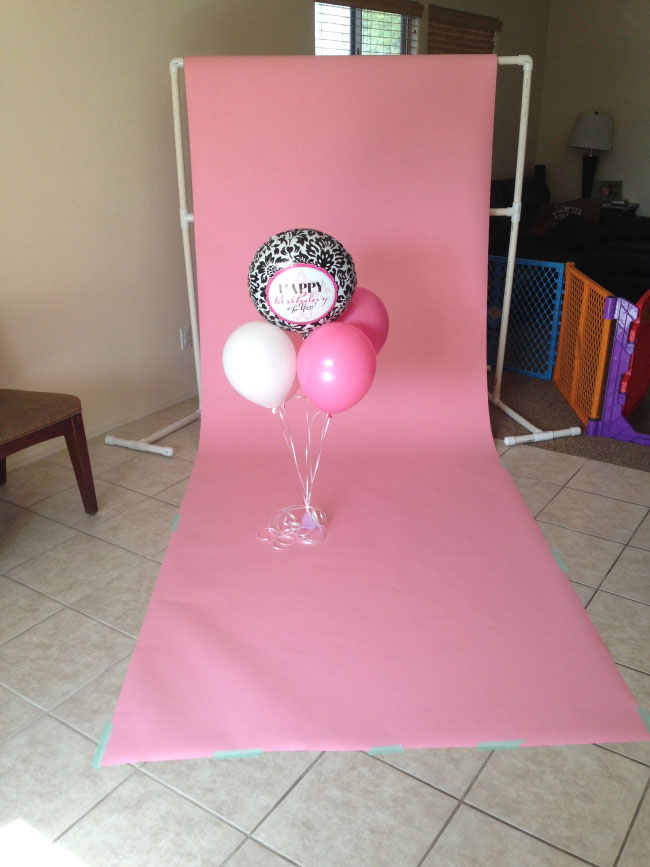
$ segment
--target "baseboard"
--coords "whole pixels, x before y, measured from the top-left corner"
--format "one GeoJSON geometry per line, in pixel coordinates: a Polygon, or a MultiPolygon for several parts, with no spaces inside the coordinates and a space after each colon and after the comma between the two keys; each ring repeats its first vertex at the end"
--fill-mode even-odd
{"type": "MultiPolygon", "coordinates": [[[[119,418],[108,425],[106,423],[86,428],[86,435],[88,440],[104,435],[124,425],[132,423],[160,411],[168,409],[184,401],[197,397],[197,392],[192,392],[154,406],[144,411],[119,418]]],[[[30,447],[7,457],[7,464],[8,474],[13,469],[29,465],[66,449],[65,441],[59,437],[30,447]]]]}

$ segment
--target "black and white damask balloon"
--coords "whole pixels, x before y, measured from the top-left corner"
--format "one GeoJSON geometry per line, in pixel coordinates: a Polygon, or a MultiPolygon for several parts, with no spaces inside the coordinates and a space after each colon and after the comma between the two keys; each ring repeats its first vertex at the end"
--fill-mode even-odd
{"type": "Polygon", "coordinates": [[[351,256],[337,240],[328,234],[312,229],[295,229],[274,235],[257,250],[249,269],[249,292],[254,305],[263,317],[281,328],[306,334],[323,324],[340,316],[350,303],[357,281],[354,263],[351,256]]]}

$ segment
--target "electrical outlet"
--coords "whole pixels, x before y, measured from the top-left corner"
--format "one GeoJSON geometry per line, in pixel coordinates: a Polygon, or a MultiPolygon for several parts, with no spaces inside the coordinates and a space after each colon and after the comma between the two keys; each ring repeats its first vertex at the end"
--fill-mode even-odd
{"type": "Polygon", "coordinates": [[[192,341],[191,328],[180,328],[180,337],[181,349],[184,350],[191,348],[193,344],[192,341]]]}

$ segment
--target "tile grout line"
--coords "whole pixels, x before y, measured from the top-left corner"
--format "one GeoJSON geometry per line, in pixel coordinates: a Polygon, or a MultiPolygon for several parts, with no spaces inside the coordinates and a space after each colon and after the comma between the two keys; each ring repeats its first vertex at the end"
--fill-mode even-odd
{"type": "Polygon", "coordinates": [[[39,710],[43,711],[43,713],[47,713],[47,709],[42,705],[41,705],[21,693],[13,687],[4,682],[0,682],[0,686],[16,697],[23,700],[32,706],[39,710]]]}
{"type": "MultiPolygon", "coordinates": [[[[601,592],[644,605],[650,604],[640,599],[618,593],[603,587],[604,583],[620,560],[628,548],[640,551],[648,551],[646,549],[631,545],[630,543],[624,543],[585,533],[583,531],[567,528],[544,521],[538,521],[538,523],[546,524],[568,530],[595,538],[602,538],[606,541],[610,541],[616,544],[620,544],[622,547],[601,579],[596,586],[586,584],[576,578],[572,578],[569,571],[567,574],[570,580],[593,591],[591,598],[584,605],[586,611],[593,601],[597,592],[601,592]]],[[[638,526],[633,532],[632,535],[638,530],[638,526]]]]}
{"type": "Polygon", "coordinates": [[[49,717],[64,725],[72,730],[77,732],[85,738],[91,740],[96,746],[99,738],[95,739],[63,718],[57,715],[56,709],[61,705],[75,696],[80,692],[91,684],[97,679],[107,673],[113,666],[123,662],[126,657],[118,661],[104,670],[94,677],[87,681],[81,686],[49,708],[36,702],[25,695],[10,687],[3,682],[0,686],[19,699],[23,701],[40,712],[40,715],[9,737],[2,745],[3,746],[11,740],[17,735],[23,732],[33,724],[44,717],[49,717]]]}
{"type": "Polygon", "coordinates": [[[243,840],[239,842],[237,846],[232,850],[220,864],[219,867],[224,867],[246,844],[250,840],[250,836],[246,836],[243,840]]]}
{"type": "MultiPolygon", "coordinates": [[[[609,753],[626,759],[642,766],[642,767],[650,769],[650,761],[647,762],[641,759],[637,759],[619,752],[611,748],[611,746],[607,743],[599,743],[597,744],[592,744],[597,748],[603,750],[609,753]]],[[[648,742],[642,741],[638,742],[622,742],[632,744],[638,743],[642,744],[648,742]]]]}
{"type": "Polygon", "coordinates": [[[645,676],[649,676],[648,672],[642,670],[628,663],[619,663],[617,664],[629,670],[634,671],[639,674],[641,674],[645,676]]]}
{"type": "Polygon", "coordinates": [[[56,611],[28,627],[17,635],[0,644],[0,650],[11,642],[19,638],[24,637],[27,633],[59,615],[65,611],[70,611],[78,614],[88,620],[92,621],[108,628],[134,641],[137,641],[137,637],[116,626],[108,623],[94,616],[65,603],[58,603],[62,606],[56,611]]]}
{"type": "MultiPolygon", "coordinates": [[[[27,627],[23,630],[15,635],[0,643],[0,651],[14,640],[21,638],[34,628],[43,624],[55,617],[66,607],[62,603],[58,603],[61,607],[56,611],[55,611],[27,627]]],[[[57,601],[50,598],[50,597],[44,597],[51,601],[57,601]]],[[[5,685],[3,681],[1,685],[5,685]]]]}
{"type": "Polygon", "coordinates": [[[650,777],[647,782],[631,821],[629,825],[623,841],[612,866],[613,867],[617,867],[628,841],[635,823],[648,792],[650,788],[650,777]]]}
{"type": "MultiPolygon", "coordinates": [[[[154,783],[159,785],[183,800],[195,806],[201,810],[239,833],[244,835],[248,840],[248,833],[245,828],[237,824],[234,820],[227,817],[198,800],[175,785],[157,776],[147,768],[148,761],[142,765],[135,768],[136,771],[154,783]]],[[[209,756],[204,756],[204,760],[211,760],[209,756]]]]}
{"type": "Polygon", "coordinates": [[[292,867],[308,867],[308,865],[304,865],[285,854],[256,839],[252,838],[248,835],[226,858],[218,867],[225,867],[248,842],[250,842],[254,845],[259,846],[277,857],[279,857],[288,864],[292,865],[292,867]]]}
{"type": "MultiPolygon", "coordinates": [[[[638,506],[646,509],[650,509],[647,503],[641,503],[629,500],[627,500],[620,496],[614,496],[610,494],[605,494],[594,491],[584,489],[571,486],[567,484],[566,486],[570,490],[588,494],[612,500],[618,503],[625,503],[638,506]]],[[[643,470],[638,470],[638,472],[647,472],[643,470]]]]}
{"type": "MultiPolygon", "coordinates": [[[[627,543],[626,547],[639,551],[649,552],[650,548],[645,548],[642,546],[638,544],[633,544],[632,542],[628,542],[630,543],[627,543]]],[[[650,511],[649,514],[650,516],[650,511]]]]}
{"type": "MultiPolygon", "coordinates": [[[[571,532],[575,532],[593,538],[602,538],[606,541],[611,541],[612,543],[622,545],[621,549],[618,553],[605,573],[596,586],[587,584],[582,580],[571,577],[570,570],[567,570],[567,575],[570,580],[594,591],[592,596],[585,605],[585,610],[591,602],[596,593],[601,589],[603,584],[626,550],[630,547],[634,547],[629,544],[618,542],[589,534],[579,530],[571,530],[571,532]]],[[[537,520],[538,524],[546,524],[549,526],[557,526],[562,529],[570,530],[569,528],[560,527],[560,525],[555,525],[548,522],[537,520]]],[[[603,592],[607,592],[613,595],[620,595],[604,589],[603,592]]],[[[641,548],[635,550],[646,550],[641,548]]],[[[630,599],[632,597],[621,597],[630,599]]],[[[641,600],[631,600],[634,601],[643,601],[641,600]]]]}
{"type": "MultiPolygon", "coordinates": [[[[548,840],[538,836],[525,829],[511,823],[496,815],[465,800],[489,761],[494,755],[496,751],[492,751],[459,800],[457,805],[419,862],[417,867],[422,867],[425,860],[438,842],[446,829],[462,806],[472,809],[505,826],[515,831],[523,834],[557,851],[574,858],[591,867],[598,867],[600,866],[571,851],[567,850],[548,840]]],[[[643,767],[647,767],[644,763],[616,753],[620,758],[635,762],[643,767]]],[[[640,803],[644,800],[642,794],[640,803]]]]}
{"type": "MultiPolygon", "coordinates": [[[[70,730],[88,740],[97,748],[100,738],[95,738],[74,724],[62,717],[56,715],[54,707],[52,709],[45,711],[46,715],[55,721],[63,725],[70,730]]],[[[68,699],[64,699],[65,702],[68,699]]]]}
{"type": "MultiPolygon", "coordinates": [[[[537,521],[541,513],[566,489],[601,497],[612,500],[615,502],[622,502],[631,505],[635,505],[645,509],[646,512],[625,542],[613,539],[608,539],[595,533],[585,533],[585,535],[592,535],[598,538],[604,538],[609,541],[617,542],[626,546],[650,513],[650,506],[645,504],[633,503],[627,500],[589,491],[584,491],[580,488],[570,487],[569,483],[582,468],[581,466],[560,488],[551,498],[534,516],[537,521]]],[[[542,520],[543,523],[548,523],[554,526],[565,526],[549,521],[542,520]]],[[[577,532],[584,532],[575,528],[565,527],[563,529],[571,529],[577,532]]],[[[512,471],[508,471],[512,476],[512,471]]]]}
{"type": "Polygon", "coordinates": [[[494,751],[490,751],[481,766],[472,779],[460,798],[457,801],[456,805],[447,819],[436,835],[418,863],[416,867],[421,867],[440,839],[460,809],[465,803],[465,799],[481,774],[494,754],[494,751]]]}
{"type": "Polygon", "coordinates": [[[158,777],[144,765],[134,769],[139,773],[165,788],[177,796],[199,808],[203,811],[245,836],[244,840],[227,856],[226,861],[233,857],[246,842],[250,840],[276,854],[281,856],[297,867],[303,867],[282,853],[271,848],[264,842],[251,836],[309,772],[325,752],[321,752],[302,773],[256,825],[249,831],[224,815],[208,807],[171,783],[158,777]]]}
{"type": "MultiPolygon", "coordinates": [[[[56,518],[51,518],[32,511],[23,507],[16,508],[22,508],[29,513],[48,521],[58,524],[60,526],[74,531],[73,535],[68,538],[29,557],[25,560],[19,562],[10,567],[11,570],[18,568],[47,553],[57,548],[79,535],[83,535],[89,538],[104,542],[128,553],[147,559],[160,552],[156,551],[149,555],[127,548],[114,542],[106,540],[85,529],[79,529],[56,518]]],[[[143,501],[130,506],[126,506],[122,509],[109,517],[102,520],[96,525],[95,529],[110,520],[117,517],[130,508],[135,508],[138,506],[143,505],[143,501]]],[[[144,499],[161,504],[170,506],[170,508],[180,508],[166,502],[147,495],[141,495],[144,499]]]]}
{"type": "MultiPolygon", "coordinates": [[[[155,550],[151,555],[142,553],[141,551],[135,551],[120,544],[114,541],[110,541],[92,533],[81,530],[80,532],[92,539],[112,545],[118,549],[137,556],[147,560],[156,554],[161,552],[155,550]]],[[[126,509],[113,515],[102,524],[106,523],[111,520],[120,516],[126,509]]],[[[171,504],[158,500],[157,503],[164,505],[168,505],[178,511],[179,507],[175,507],[171,504]]],[[[126,508],[134,508],[145,504],[139,503],[134,506],[126,508]]],[[[154,501],[153,497],[146,497],[146,499],[154,501]]],[[[165,551],[169,541],[169,537],[165,546],[165,551]]],[[[170,525],[170,537],[172,531],[170,525]]]]}
{"type": "MultiPolygon", "coordinates": [[[[100,624],[118,632],[124,636],[136,641],[137,641],[139,635],[135,635],[123,629],[100,618],[99,616],[91,614],[79,608],[75,607],[75,605],[68,605],[68,609],[84,616],[100,624]]],[[[113,581],[109,582],[100,589],[103,589],[108,587],[113,581]]]]}
{"type": "Polygon", "coordinates": [[[518,472],[507,467],[506,468],[510,476],[515,475],[531,479],[548,484],[552,484],[557,486],[561,489],[568,487],[570,481],[582,470],[584,463],[579,467],[563,482],[553,482],[546,479],[541,479],[534,475],[528,475],[525,473],[520,471],[518,472]]]}
{"type": "MultiPolygon", "coordinates": [[[[313,768],[322,758],[326,753],[326,751],[320,751],[316,757],[285,792],[275,803],[271,808],[251,830],[248,835],[250,838],[255,833],[277,808],[291,793],[306,776],[310,773],[313,768]]],[[[258,843],[257,838],[254,838],[258,843]]]]}
{"type": "MultiPolygon", "coordinates": [[[[46,717],[48,716],[47,711],[40,707],[36,707],[40,712],[34,719],[29,721],[29,722],[2,742],[0,746],[0,750],[4,750],[14,739],[23,734],[29,729],[46,717]]],[[[22,698],[22,695],[17,697],[22,698]]]]}
{"type": "MultiPolygon", "coordinates": [[[[25,560],[10,567],[7,571],[11,571],[31,562],[33,560],[45,553],[56,550],[70,540],[75,536],[71,536],[66,539],[57,543],[41,552],[29,557],[25,560]]],[[[78,534],[81,532],[61,522],[57,521],[54,522],[68,529],[73,529],[78,534]]],[[[26,509],[24,510],[38,517],[45,517],[26,509]]],[[[5,573],[1,573],[7,577],[11,577],[5,573]]],[[[44,519],[48,521],[53,519],[44,519]]]]}
{"type": "Polygon", "coordinates": [[[60,705],[74,697],[101,677],[108,673],[113,668],[121,664],[132,656],[133,649],[119,659],[111,663],[103,670],[98,674],[86,681],[71,693],[59,701],[45,712],[55,711],[60,705]]]}
{"type": "MultiPolygon", "coordinates": [[[[51,520],[62,525],[90,535],[83,530],[66,523],[60,519],[47,516],[37,511],[35,507],[60,494],[70,490],[76,489],[76,483],[73,487],[66,488],[51,495],[26,506],[7,501],[16,508],[21,508],[30,513],[47,520],[51,520]]],[[[179,483],[188,480],[191,475],[191,471],[189,475],[168,486],[155,493],[148,493],[137,490],[118,483],[112,482],[99,476],[93,476],[93,478],[120,489],[129,493],[137,494],[145,499],[161,502],[166,502],[158,499],[157,495],[179,483]]],[[[95,527],[116,516],[129,508],[134,508],[137,504],[127,505],[114,514],[106,518],[97,519],[98,512],[93,515],[88,516],[93,522],[95,527]]],[[[193,462],[187,461],[179,458],[177,460],[190,464],[193,468],[193,462]]],[[[80,508],[84,505],[80,503],[80,508]]]]}
{"type": "MultiPolygon", "coordinates": [[[[442,788],[422,778],[411,772],[392,764],[380,754],[376,755],[372,755],[368,753],[362,753],[373,760],[377,761],[393,770],[398,772],[409,778],[418,782],[439,793],[459,801],[459,796],[453,794],[449,791],[442,788]]],[[[473,749],[470,747],[464,747],[460,749],[473,749]]]]}
{"type": "Polygon", "coordinates": [[[46,715],[55,721],[59,723],[71,731],[77,734],[87,741],[91,743],[93,747],[97,747],[99,739],[94,738],[73,724],[55,715],[51,710],[47,710],[46,715]]]}
{"type": "Polygon", "coordinates": [[[598,591],[601,590],[603,584],[614,568],[621,558],[628,547],[629,543],[625,543],[617,555],[609,568],[599,583],[597,589],[598,591]]]}
{"type": "MultiPolygon", "coordinates": [[[[145,496],[155,496],[155,494],[150,494],[143,492],[119,482],[115,482],[104,477],[104,473],[110,473],[129,461],[136,459],[140,455],[136,454],[125,457],[125,460],[115,464],[114,466],[92,473],[94,480],[98,480],[132,492],[143,494],[145,496]]],[[[36,506],[60,494],[77,488],[76,478],[72,484],[54,493],[35,501],[27,506],[20,506],[26,508],[36,506]]],[[[155,493],[160,493],[189,477],[189,475],[173,483],[155,493]]],[[[177,462],[180,461],[184,463],[192,464],[194,462],[174,454],[177,462]]],[[[38,465],[39,461],[35,461],[33,464],[25,465],[34,467],[38,465]]],[[[6,500],[13,505],[19,505],[10,500],[6,500]]],[[[73,472],[72,467],[63,467],[73,472]]],[[[62,465],[56,464],[56,466],[64,466],[62,465]]]]}
{"type": "MultiPolygon", "coordinates": [[[[561,455],[582,461],[581,465],[569,476],[563,486],[568,486],[570,481],[572,481],[579,472],[581,472],[588,463],[601,464],[608,466],[614,466],[642,473],[648,474],[648,471],[638,467],[630,467],[623,465],[612,464],[607,461],[603,461],[596,458],[582,458],[577,455],[573,455],[567,452],[563,452],[552,450],[542,448],[538,443],[528,443],[527,445],[540,451],[552,455],[561,455]]],[[[498,456],[503,457],[505,453],[516,446],[506,446],[504,452],[498,456]]],[[[571,488],[574,490],[583,490],[579,488],[571,488]]],[[[587,493],[594,493],[596,492],[584,491],[587,493]]],[[[625,503],[630,501],[623,500],[625,503]]]]}
{"type": "Polygon", "coordinates": [[[545,504],[543,507],[538,510],[536,514],[533,515],[534,519],[537,520],[539,515],[563,492],[566,488],[566,482],[563,486],[562,484],[557,491],[551,497],[545,504]]]}
{"type": "MultiPolygon", "coordinates": [[[[598,592],[596,588],[593,588],[588,585],[580,585],[592,591],[590,597],[583,605],[586,612],[588,606],[593,600],[597,592],[598,592]]],[[[568,580],[573,581],[573,578],[568,580]]],[[[581,582],[574,582],[579,584],[581,582]]]]}
{"type": "MultiPolygon", "coordinates": [[[[78,598],[72,601],[66,601],[51,595],[26,583],[26,580],[17,576],[10,576],[0,572],[0,577],[4,577],[12,581],[21,587],[36,593],[51,601],[65,607],[71,608],[87,596],[96,591],[108,586],[112,582],[122,577],[129,571],[142,565],[142,563],[137,563],[128,565],[103,584],[90,590],[78,598]]],[[[140,558],[142,562],[146,562],[151,559],[135,553],[95,537],[88,537],[105,544],[110,545],[140,558]]],[[[50,553],[54,548],[47,550],[36,556],[37,557],[50,553]]],[[[76,537],[70,537],[71,538],[60,544],[65,544],[76,537]]],[[[18,568],[26,564],[22,564],[12,568],[18,568]]]]}
{"type": "MultiPolygon", "coordinates": [[[[596,588],[596,592],[602,593],[616,598],[622,599],[641,605],[646,606],[650,606],[650,602],[647,602],[643,600],[636,599],[632,597],[613,592],[609,590],[600,587],[596,588]]],[[[591,604],[591,601],[587,604],[591,604]]]]}
{"type": "Polygon", "coordinates": [[[590,867],[601,867],[603,866],[584,858],[576,853],[561,847],[544,838],[540,837],[525,829],[513,824],[494,814],[490,813],[486,810],[470,803],[465,803],[465,806],[487,817],[497,821],[501,824],[553,849],[571,857],[590,867]]]}
{"type": "MultiPolygon", "coordinates": [[[[616,543],[625,547],[629,544],[629,540],[638,529],[638,525],[626,541],[619,539],[614,539],[610,537],[599,535],[595,532],[589,533],[581,529],[574,527],[570,527],[563,524],[559,524],[544,518],[539,517],[542,511],[547,508],[551,501],[549,501],[537,515],[533,516],[535,519],[543,523],[562,529],[570,530],[594,538],[616,543]]],[[[645,515],[641,522],[642,523],[646,516],[645,515]]]]}
{"type": "MultiPolygon", "coordinates": [[[[640,520],[631,534],[628,540],[625,544],[627,545],[638,531],[644,522],[650,515],[650,507],[645,506],[646,512],[644,516],[640,520]]],[[[626,502],[625,500],[620,502],[626,502]]],[[[636,503],[631,505],[637,505],[636,503]]]]}
{"type": "MultiPolygon", "coordinates": [[[[94,478],[96,478],[103,482],[123,489],[132,493],[136,493],[151,499],[159,499],[158,495],[179,483],[188,480],[191,474],[191,473],[181,478],[169,485],[155,492],[146,492],[136,488],[129,488],[126,484],[108,480],[99,475],[94,478]]],[[[192,466],[192,463],[177,456],[176,460],[192,466]]]]}
{"type": "MultiPolygon", "coordinates": [[[[78,485],[75,477],[72,482],[72,483],[61,488],[52,493],[47,496],[27,504],[23,503],[18,503],[10,498],[6,493],[8,489],[3,490],[4,496],[0,497],[0,502],[4,502],[9,504],[18,508],[22,508],[31,510],[31,507],[50,498],[72,490],[78,490],[78,485]]],[[[11,482],[8,471],[7,473],[9,486],[11,482]]],[[[28,466],[37,467],[38,462],[34,462],[34,464],[28,466]]],[[[73,468],[70,468],[70,472],[74,474],[73,468]]],[[[23,467],[19,467],[18,470],[23,469],[23,467]]]]}
{"type": "Polygon", "coordinates": [[[564,487],[551,483],[514,473],[510,473],[510,479],[516,487],[526,506],[532,515],[533,519],[537,520],[537,516],[552,502],[554,498],[560,494],[564,487]],[[559,489],[550,497],[550,499],[540,506],[534,512],[534,507],[527,502],[522,491],[517,484],[516,479],[527,479],[544,484],[549,484],[559,489]]]}
{"type": "MultiPolygon", "coordinates": [[[[555,527],[568,530],[585,536],[590,538],[594,538],[620,545],[627,547],[629,546],[637,548],[640,550],[649,550],[637,545],[630,545],[630,542],[624,542],[620,540],[598,535],[597,533],[585,531],[584,529],[578,529],[574,527],[568,527],[564,525],[555,523],[544,518],[539,518],[538,515],[535,519],[538,523],[545,524],[551,527],[555,527]]],[[[634,531],[638,530],[638,526],[634,531]]],[[[641,523],[646,519],[644,518],[641,523]]]]}
{"type": "Polygon", "coordinates": [[[66,834],[70,831],[112,795],[129,780],[132,778],[137,770],[131,766],[131,773],[128,774],[121,780],[109,791],[103,795],[100,799],[84,812],[59,834],[54,837],[51,842],[56,844],[66,834]]]}

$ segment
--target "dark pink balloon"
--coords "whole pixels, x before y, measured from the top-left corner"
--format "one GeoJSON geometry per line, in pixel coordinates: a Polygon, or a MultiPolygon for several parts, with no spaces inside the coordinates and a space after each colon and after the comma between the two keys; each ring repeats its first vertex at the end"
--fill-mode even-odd
{"type": "Polygon", "coordinates": [[[377,354],[384,345],[389,329],[389,317],[385,306],[379,297],[372,291],[362,287],[357,286],[354,292],[350,303],[345,311],[336,321],[354,325],[363,331],[371,341],[377,354]]]}
{"type": "Polygon", "coordinates": [[[304,341],[298,353],[297,372],[300,384],[306,396],[320,409],[330,414],[341,412],[351,407],[364,397],[373,381],[376,368],[376,354],[369,338],[357,326],[338,321],[319,326],[304,341]]]}

